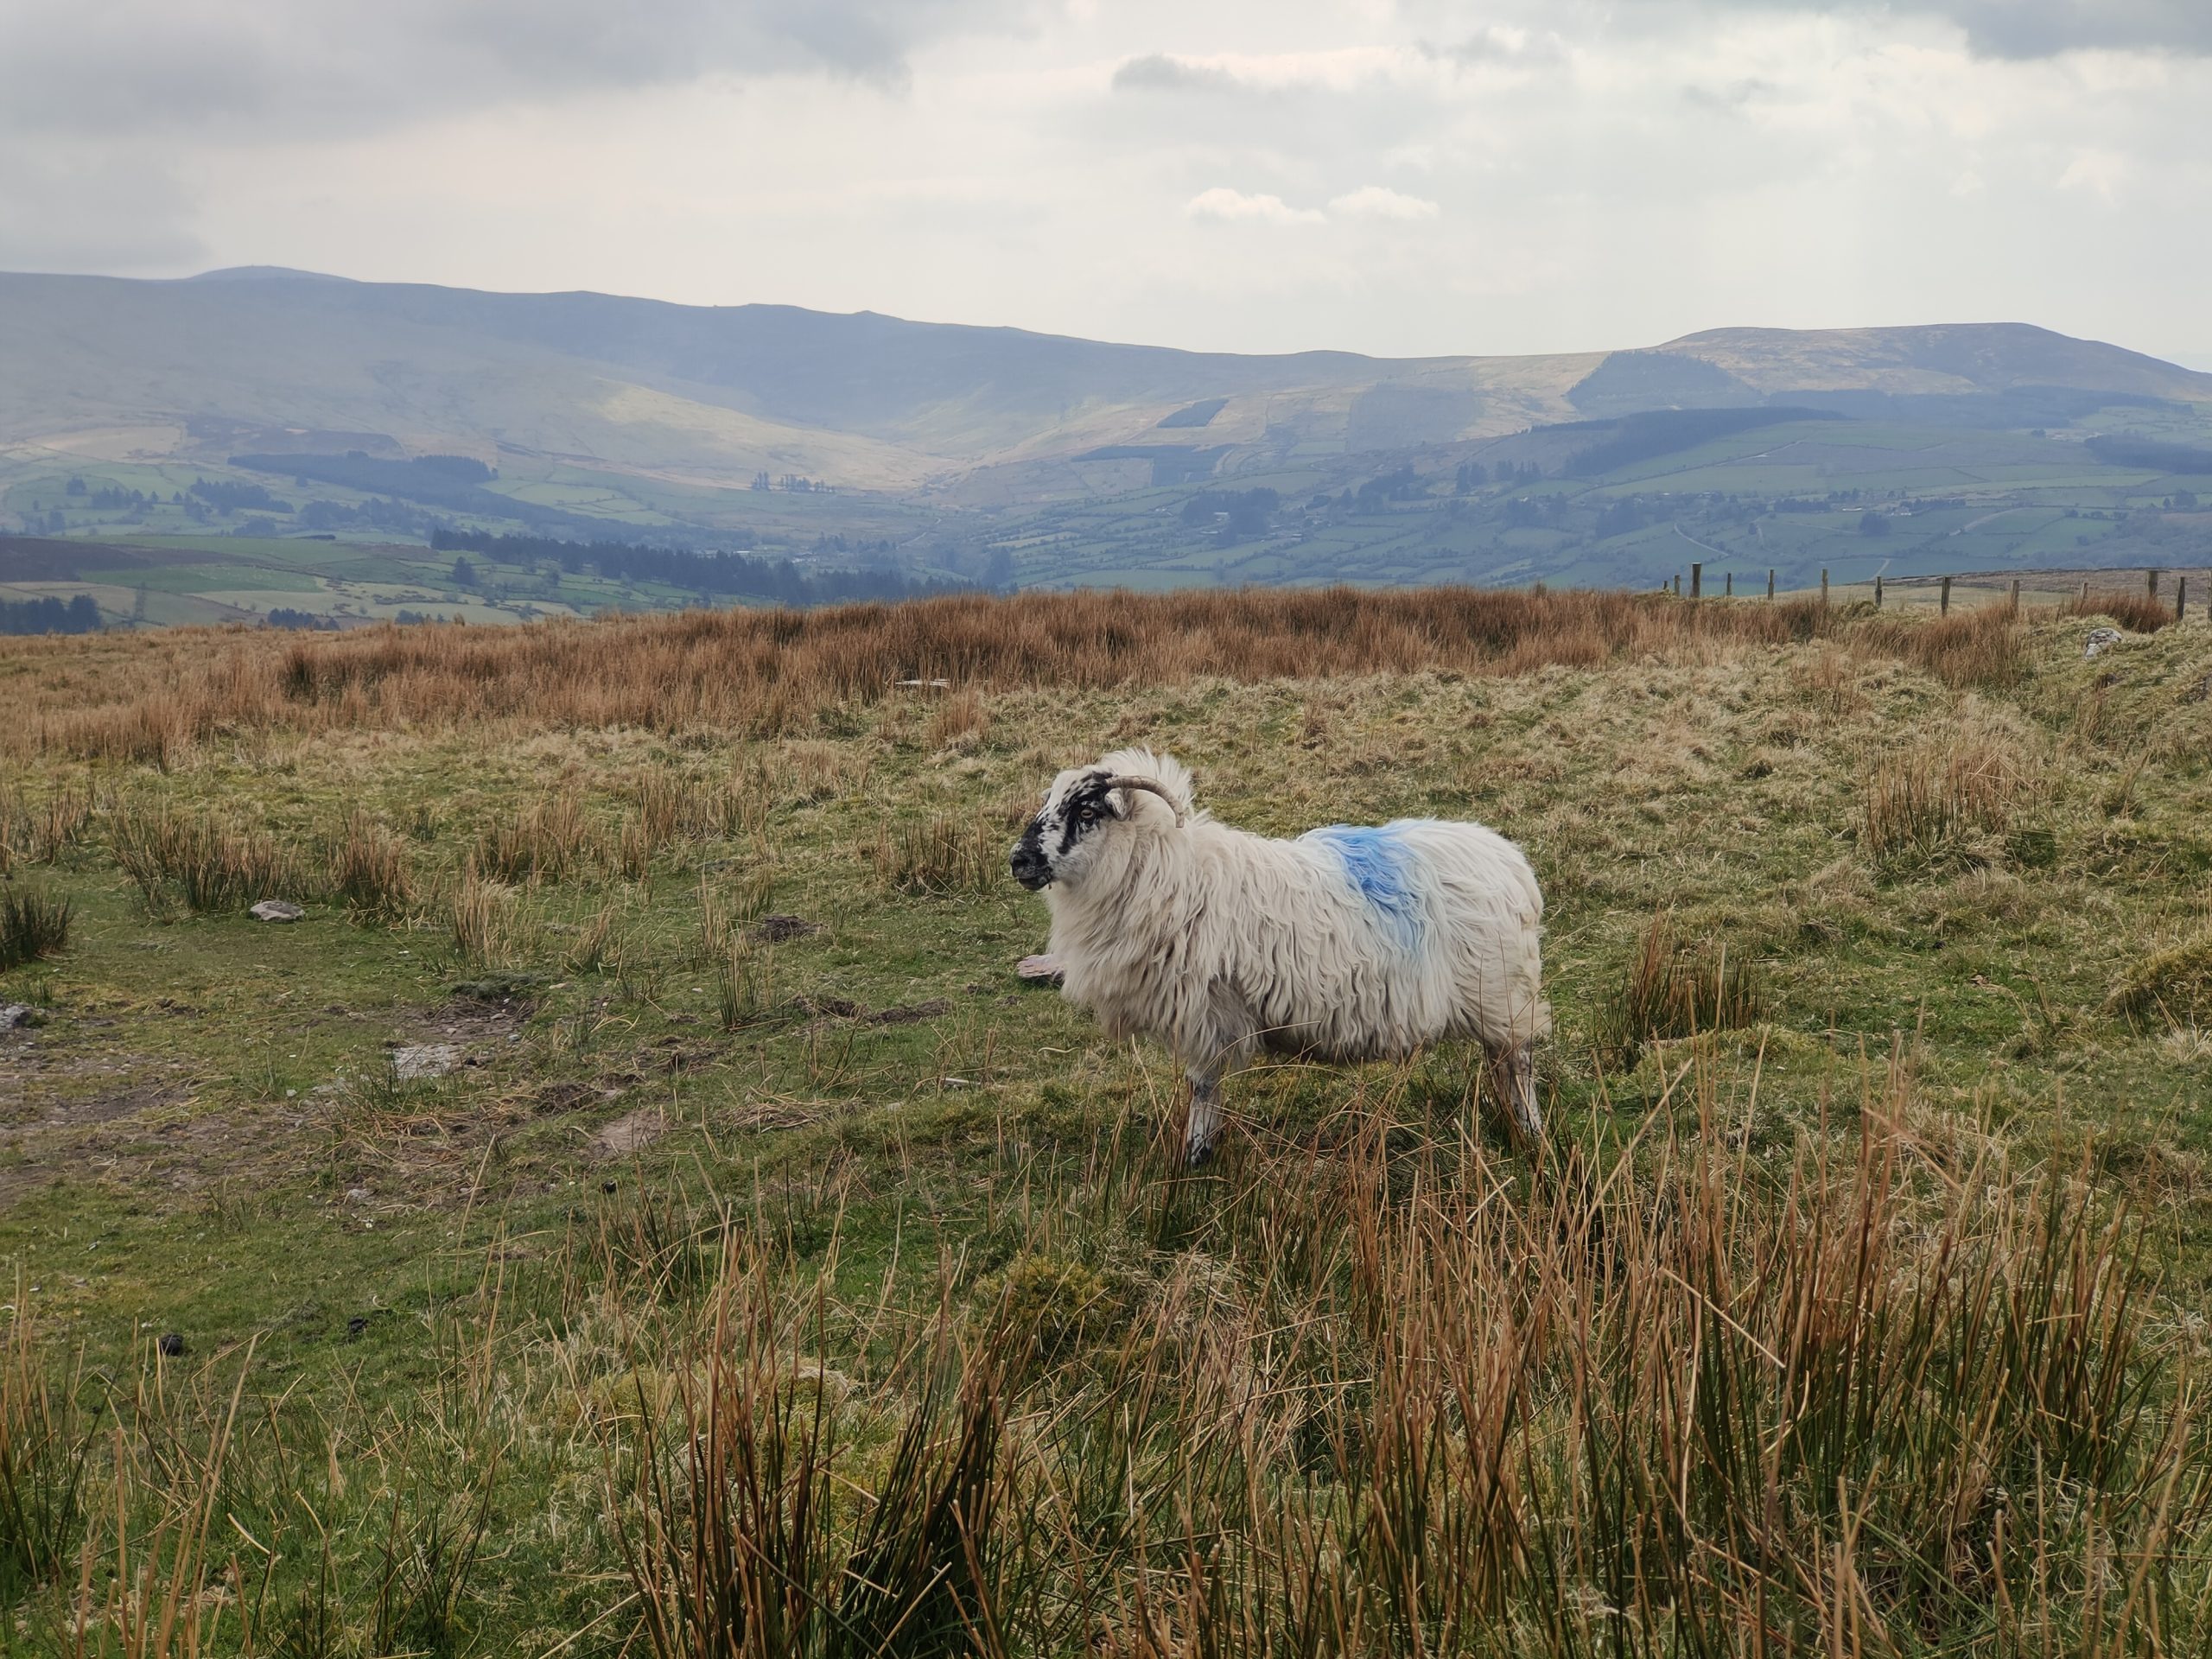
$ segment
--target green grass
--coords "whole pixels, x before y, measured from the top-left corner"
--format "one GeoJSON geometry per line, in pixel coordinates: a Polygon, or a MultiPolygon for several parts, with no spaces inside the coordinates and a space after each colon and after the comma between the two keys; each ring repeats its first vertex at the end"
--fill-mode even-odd
{"type": "MultiPolygon", "coordinates": [[[[1981,1160],[2086,1178],[2094,1203],[2132,1207],[2155,1280],[2154,1351],[2187,1360],[2212,1302],[2212,1101],[2190,989],[2209,916],[2212,634],[2201,621],[2082,662],[2083,619],[2037,625],[2031,677],[2004,695],[1955,692],[1881,651],[1830,645],[1478,681],[1449,677],[1000,694],[958,738],[932,741],[933,708],[899,701],[837,709],[785,744],[614,730],[481,736],[257,734],[209,746],[170,774],[99,772],[92,821],[31,872],[75,909],[67,950],[0,974],[0,1001],[37,1000],[46,1023],[0,1039],[18,1093],[0,1177],[0,1245],[34,1293],[52,1355],[85,1354],[91,1392],[133,1389],[152,1332],[184,1336],[173,1373],[219,1404],[241,1374],[247,1392],[219,1549],[275,1609],[313,1602],[329,1528],[332,1617],[361,1645],[393,1610],[388,1537],[465,1539],[481,1501],[487,1542],[458,1583],[408,1604],[431,1651],[620,1649],[627,1588],[607,1482],[607,1427],[705,1376],[683,1333],[712,1309],[722,1206],[784,1343],[852,1389],[838,1478],[878,1491],[919,1384],[893,1352],[944,1303],[957,1331],[1026,1307],[1043,1357],[1005,1384],[1013,1414],[1111,1423],[1124,1331],[1232,1333],[1288,1294],[1269,1275],[1335,1271],[1255,1240],[1339,1180],[1376,1179],[1351,1217],[1516,1166],[1466,1109],[1465,1055],[1341,1071],[1275,1065],[1230,1085],[1230,1146],[1217,1173],[1186,1187],[1171,1175],[1177,1077],[1160,1052],[1106,1041],[1083,1014],[1013,979],[1012,961],[1043,943],[1043,912],[988,857],[1058,765],[1143,738],[1194,762],[1204,803],[1227,821],[1281,834],[1338,818],[1477,815],[1525,844],[1546,887],[1554,1037],[1542,1065],[1555,1141],[1645,1180],[1662,1148],[1692,1157],[1707,1115],[1760,1192],[1808,1147],[1845,1161],[1897,1067],[1914,1171],[1900,1215],[1981,1160]],[[128,812],[152,799],[264,830],[299,855],[300,924],[147,905],[111,850],[128,812]],[[1998,756],[2021,780],[1993,816],[1896,859],[1865,845],[1866,791],[1889,758],[1936,744],[1998,756]],[[493,943],[464,958],[450,921],[471,848],[558,794],[575,799],[576,849],[560,877],[492,891],[493,943]],[[1661,912],[1687,963],[1744,964],[1758,986],[1719,1035],[1620,1007],[1661,912]],[[415,896],[386,918],[350,912],[329,893],[327,848],[356,811],[403,848],[415,896]],[[620,849],[647,781],[749,804],[741,817],[676,811],[634,880],[620,849]],[[398,1082],[391,1044],[453,1043],[471,1061],[444,1079],[398,1082]],[[731,948],[731,917],[763,908],[815,927],[731,948]],[[247,1556],[241,1528],[283,1557],[247,1556]]],[[[31,1652],[59,1642],[75,1580],[25,1592],[15,1624],[31,1652]]],[[[208,1416],[183,1392],[124,1415],[192,1437],[208,1416]]],[[[86,773],[54,762],[17,780],[26,809],[86,773]]],[[[1293,1389],[1322,1387],[1298,1352],[1250,1350],[1293,1389]]],[[[2205,1608],[2177,1581],[2165,1616],[2202,1631],[2205,1608]]],[[[1356,1333],[1329,1325],[1332,1363],[1371,1360],[1356,1333]]]]}

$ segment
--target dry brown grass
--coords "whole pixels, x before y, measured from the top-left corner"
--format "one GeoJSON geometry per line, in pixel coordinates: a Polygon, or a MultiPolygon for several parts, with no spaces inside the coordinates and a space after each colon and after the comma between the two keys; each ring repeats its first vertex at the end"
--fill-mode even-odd
{"type": "Polygon", "coordinates": [[[1090,688],[1176,683],[1210,674],[1245,680],[1440,670],[1481,675],[1810,638],[1827,626],[1814,603],[1685,606],[1643,595],[1437,589],[1386,593],[1325,590],[957,596],[899,606],[863,605],[810,611],[715,611],[489,630],[447,626],[379,627],[308,640],[242,630],[181,630],[67,643],[10,639],[3,649],[26,664],[24,707],[0,735],[0,752],[175,765],[194,743],[232,730],[448,729],[497,721],[516,728],[632,726],[665,731],[710,726],[766,736],[794,734],[840,701],[877,699],[901,678],[943,677],[976,694],[1039,683],[1090,688]]]}
{"type": "Polygon", "coordinates": [[[1914,860],[1934,861],[1951,855],[1975,861],[1984,842],[2002,836],[2011,826],[2014,807],[2026,791],[2029,781],[2019,756],[1993,735],[1980,734],[1927,744],[1881,759],[1872,766],[1863,784],[1861,847],[1878,865],[1914,860]]]}
{"type": "Polygon", "coordinates": [[[413,886],[404,847],[390,828],[358,809],[350,811],[329,843],[327,867],[329,883],[333,894],[359,912],[389,916],[404,911],[413,899],[413,886]]]}
{"type": "Polygon", "coordinates": [[[2139,591],[2093,590],[2064,601],[2057,609],[2060,615],[2108,619],[2129,632],[2151,634],[2176,620],[2172,603],[2139,591]]]}
{"type": "Polygon", "coordinates": [[[1927,622],[1897,612],[1861,619],[1848,631],[1851,642],[1910,660],[1952,687],[1998,689],[2017,683],[2027,672],[2027,630],[2018,612],[2011,604],[1996,604],[1961,611],[1927,622]]]}

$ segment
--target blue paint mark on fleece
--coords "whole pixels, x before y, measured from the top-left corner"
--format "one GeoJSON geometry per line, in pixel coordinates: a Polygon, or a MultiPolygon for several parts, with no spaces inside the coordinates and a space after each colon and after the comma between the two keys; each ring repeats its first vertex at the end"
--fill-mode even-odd
{"type": "Polygon", "coordinates": [[[1395,826],[1374,827],[1330,825],[1310,831],[1303,839],[1328,846],[1342,858],[1347,877],[1369,904],[1384,918],[1395,941],[1408,950],[1417,947],[1421,929],[1418,899],[1411,886],[1408,852],[1395,826]]]}

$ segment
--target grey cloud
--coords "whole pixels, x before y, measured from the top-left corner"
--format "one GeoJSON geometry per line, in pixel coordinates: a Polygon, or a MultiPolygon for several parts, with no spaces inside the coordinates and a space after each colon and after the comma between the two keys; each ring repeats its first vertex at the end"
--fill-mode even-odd
{"type": "Polygon", "coordinates": [[[2212,4],[2204,0],[1910,0],[1912,8],[1943,16],[1964,28],[1973,48],[1985,55],[2009,58],[2044,58],[2069,49],[2104,48],[2160,50],[2194,55],[2212,53],[2212,4]]]}
{"type": "Polygon", "coordinates": [[[1641,9],[1655,19],[1678,20],[1717,9],[1777,13],[1801,11],[1892,18],[1932,18],[1961,29],[1971,51],[1982,57],[2018,60],[2050,57],[2069,50],[2098,48],[2160,52],[2194,56],[2212,54],[2212,0],[1640,0],[1641,9]]]}
{"type": "Polygon", "coordinates": [[[1117,67],[1110,83],[1115,91],[1159,91],[1182,92],[1231,90],[1239,84],[1230,73],[1214,66],[1190,62],[1165,54],[1154,54],[1128,60],[1117,67]]]}
{"type": "Polygon", "coordinates": [[[910,53],[938,38],[1024,27],[1049,0],[660,0],[632,8],[589,0],[92,0],[75,8],[0,5],[0,128],[92,133],[164,130],[290,139],[389,128],[427,112],[587,91],[678,83],[707,76],[828,73],[896,88],[906,81],[910,53]]]}

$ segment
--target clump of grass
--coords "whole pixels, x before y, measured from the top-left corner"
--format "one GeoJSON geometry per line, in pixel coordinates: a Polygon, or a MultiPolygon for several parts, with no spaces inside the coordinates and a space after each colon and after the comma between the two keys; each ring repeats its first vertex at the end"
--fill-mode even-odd
{"type": "Polygon", "coordinates": [[[2059,605],[2058,614],[2073,617],[2099,617],[2107,619],[2128,632],[2145,634],[2156,632],[2175,621],[2173,606],[2145,592],[2133,590],[2094,591],[2079,594],[2059,605]]]}
{"type": "Polygon", "coordinates": [[[2011,603],[1985,605],[1929,620],[1890,612],[1863,619],[1850,626],[1850,640],[1911,661],[1954,688],[2000,689],[2018,683],[2028,673],[2027,629],[2011,603]]]}
{"type": "Polygon", "coordinates": [[[10,883],[0,889],[0,972],[60,952],[67,948],[73,919],[71,901],[21,884],[10,883]]]}
{"type": "Polygon", "coordinates": [[[912,894],[942,895],[990,891],[1004,869],[1006,854],[1000,833],[988,820],[942,813],[925,819],[905,821],[883,827],[874,849],[873,861],[879,880],[892,892],[912,894]]]}
{"type": "Polygon", "coordinates": [[[93,791],[88,784],[82,792],[65,784],[35,804],[23,798],[10,780],[0,777],[0,879],[8,876],[17,863],[54,863],[82,838],[91,823],[94,805],[93,791]]]}
{"type": "Polygon", "coordinates": [[[86,1471],[96,1442],[98,1412],[84,1409],[81,1367],[57,1375],[31,1288],[19,1269],[11,1320],[0,1349],[0,1597],[13,1607],[31,1587],[59,1580],[71,1567],[84,1529],[86,1471]]]}
{"type": "Polygon", "coordinates": [[[718,1014],[722,1028],[734,1032],[761,1020],[772,1006],[772,954],[769,948],[741,934],[726,935],[717,963],[715,982],[718,1014]]]}
{"type": "Polygon", "coordinates": [[[659,1659],[824,1653],[937,1655],[1007,1650],[976,1636],[997,1629],[1001,1553],[995,1546],[1011,1484],[1001,1457],[1007,1439],[1002,1388],[986,1356],[957,1354],[944,1326],[935,1350],[906,1360],[920,1382],[870,1491],[856,1493],[849,1471],[859,1449],[826,1367],[802,1357],[774,1305],[766,1275],[725,1273],[699,1341],[666,1378],[673,1408],[657,1409],[640,1385],[635,1409],[613,1421],[631,1440],[629,1489],[613,1491],[623,1565],[637,1597],[644,1648],[659,1659]]]}
{"type": "Polygon", "coordinates": [[[563,964],[569,972],[581,974],[598,971],[605,963],[619,955],[617,906],[611,903],[603,906],[579,926],[575,941],[563,955],[563,964]]]}
{"type": "Polygon", "coordinates": [[[514,893],[502,884],[483,878],[473,868],[466,870],[451,896],[448,909],[450,937],[456,953],[466,964],[477,967],[504,966],[517,958],[524,943],[524,931],[517,918],[514,893]]]}
{"type": "Polygon", "coordinates": [[[1866,853],[1878,866],[1954,859],[1976,862],[1988,850],[1982,842],[2001,840],[2011,828],[2013,808],[2025,785],[2017,758],[1994,737],[1985,736],[1919,746],[1875,761],[1863,779],[1860,843],[1866,853]]]}
{"type": "Polygon", "coordinates": [[[1732,957],[1723,944],[1683,938],[1673,912],[1662,911],[1642,931],[1624,977],[1603,1016],[1608,1046],[1616,1055],[1630,1059],[1649,1041],[1677,1039],[1708,1031],[1742,1029],[1756,1024],[1764,1016],[1765,1002],[1761,982],[1751,963],[1739,953],[1732,957]]]}
{"type": "Polygon", "coordinates": [[[581,865],[591,836],[591,827],[578,794],[571,789],[538,798],[517,816],[486,827],[472,854],[475,866],[485,874],[506,883],[562,881],[574,874],[581,865]]]}
{"type": "Polygon", "coordinates": [[[413,887],[405,850],[398,838],[385,825],[358,809],[349,812],[328,845],[327,877],[333,893],[357,911],[372,915],[399,914],[413,901],[413,887]]]}
{"type": "Polygon", "coordinates": [[[2212,1022],[2212,930],[2172,946],[2145,956],[2127,966],[2107,1001],[2109,1008],[2135,1017],[2155,1015],[2174,1027],[2212,1022]]]}
{"type": "Polygon", "coordinates": [[[208,913],[242,909],[269,898],[297,898],[309,889],[302,868],[293,852],[266,830],[221,823],[205,814],[186,816],[164,801],[120,805],[111,817],[111,843],[117,861],[140,890],[149,909],[158,914],[168,909],[172,887],[191,912],[208,913]]]}
{"type": "Polygon", "coordinates": [[[982,692],[971,684],[952,691],[939,701],[930,722],[929,741],[932,747],[944,748],[971,737],[979,738],[988,730],[989,718],[986,700],[982,692]]]}

